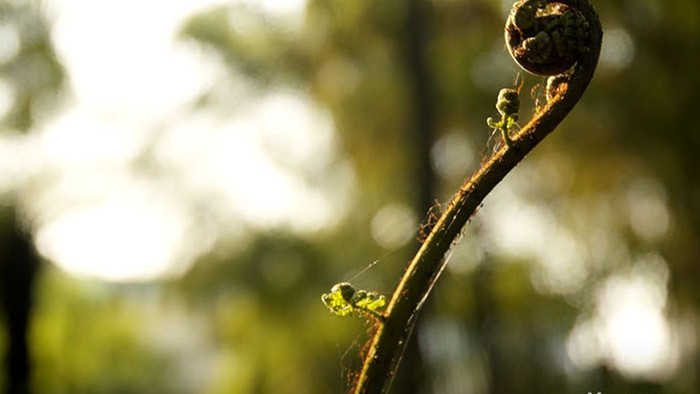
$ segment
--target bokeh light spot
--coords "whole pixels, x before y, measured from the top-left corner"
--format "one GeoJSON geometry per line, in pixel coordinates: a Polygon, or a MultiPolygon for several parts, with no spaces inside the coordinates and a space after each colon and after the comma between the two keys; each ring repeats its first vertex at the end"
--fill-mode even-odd
{"type": "Polygon", "coordinates": [[[0,64],[4,64],[12,60],[19,53],[20,45],[19,35],[17,29],[14,25],[7,22],[0,22],[0,64]]]}
{"type": "Polygon", "coordinates": [[[635,51],[635,44],[628,32],[621,28],[612,28],[606,30],[601,50],[600,61],[600,67],[605,70],[614,71],[619,71],[629,66],[634,59],[635,51]]]}
{"type": "Polygon", "coordinates": [[[630,225],[635,234],[647,242],[656,242],[663,238],[668,232],[670,225],[670,214],[666,202],[666,194],[662,186],[656,181],[649,179],[642,179],[634,182],[630,187],[627,193],[627,200],[629,220],[630,225]]]}
{"type": "Polygon", "coordinates": [[[399,247],[405,244],[415,235],[417,222],[416,217],[412,210],[406,205],[395,203],[383,207],[376,213],[371,222],[371,232],[374,239],[377,243],[386,249],[391,249],[399,247]]]}
{"type": "Polygon", "coordinates": [[[172,261],[184,240],[187,227],[186,219],[165,201],[148,196],[144,190],[134,190],[126,194],[98,204],[76,208],[64,212],[52,221],[39,228],[37,234],[37,246],[41,254],[50,259],[61,263],[61,267],[74,274],[85,276],[98,276],[103,279],[115,281],[145,280],[154,279],[165,274],[173,266],[172,261]]]}
{"type": "Polygon", "coordinates": [[[431,163],[437,174],[446,179],[450,180],[463,178],[471,167],[474,161],[474,151],[469,141],[462,131],[453,131],[441,137],[433,146],[431,152],[431,163]]]}

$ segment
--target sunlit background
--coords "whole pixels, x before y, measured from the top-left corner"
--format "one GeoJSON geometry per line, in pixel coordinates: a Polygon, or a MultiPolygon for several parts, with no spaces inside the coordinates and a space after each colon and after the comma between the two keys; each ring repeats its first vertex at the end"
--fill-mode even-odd
{"type": "MultiPolygon", "coordinates": [[[[419,243],[421,227],[495,148],[484,119],[494,115],[497,90],[512,85],[519,71],[506,54],[501,29],[512,2],[479,0],[194,0],[162,1],[0,0],[0,285],[4,320],[0,382],[19,393],[345,393],[359,364],[368,329],[362,319],[332,317],[319,299],[334,283],[348,280],[365,289],[389,294],[419,243]],[[17,361],[17,341],[27,337],[29,362],[17,361]]],[[[395,383],[395,393],[695,393],[700,391],[700,349],[697,342],[700,294],[695,280],[700,272],[700,135],[693,119],[698,94],[700,7],[694,0],[594,1],[606,31],[601,59],[593,84],[568,119],[495,190],[469,224],[417,326],[416,334],[395,383]]],[[[543,79],[526,75],[521,118],[527,118],[542,95],[543,79]]]]}

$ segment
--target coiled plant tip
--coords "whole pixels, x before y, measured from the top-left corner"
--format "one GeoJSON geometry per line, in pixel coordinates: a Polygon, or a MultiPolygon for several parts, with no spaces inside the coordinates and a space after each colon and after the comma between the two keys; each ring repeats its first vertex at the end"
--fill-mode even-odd
{"type": "Polygon", "coordinates": [[[509,88],[505,88],[500,90],[497,101],[496,108],[501,116],[501,120],[497,122],[492,118],[487,118],[487,125],[492,129],[501,131],[503,139],[508,147],[512,147],[512,142],[510,138],[510,133],[517,121],[520,103],[518,90],[509,88]]]}
{"type": "Polygon", "coordinates": [[[343,282],[335,285],[331,288],[331,292],[322,295],[322,301],[329,309],[334,314],[340,316],[348,316],[354,312],[371,317],[380,322],[384,321],[384,317],[379,310],[385,305],[386,301],[385,297],[374,292],[368,292],[364,290],[357,290],[349,283],[343,282]]]}
{"type": "Polygon", "coordinates": [[[536,75],[552,75],[564,72],[572,68],[578,59],[590,52],[596,38],[592,31],[592,25],[577,5],[586,1],[571,1],[551,2],[543,0],[524,0],[514,4],[511,12],[506,22],[505,31],[506,44],[513,59],[525,70],[536,75]]]}
{"type": "MultiPolygon", "coordinates": [[[[425,239],[421,247],[404,272],[385,311],[380,314],[381,322],[365,355],[363,366],[353,390],[355,394],[376,394],[388,391],[413,328],[416,318],[444,268],[450,249],[463,233],[464,226],[482,203],[484,199],[532,149],[557,127],[582,96],[593,76],[599,57],[603,33],[598,16],[589,0],[524,0],[515,3],[505,24],[505,37],[509,52],[518,64],[528,72],[549,77],[547,87],[547,101],[517,133],[514,126],[518,118],[519,90],[505,89],[499,94],[497,109],[501,115],[501,122],[490,119],[489,126],[502,131],[506,144],[496,152],[472,175],[466,179],[425,239]]],[[[324,297],[324,302],[335,314],[345,314],[351,311],[367,312],[360,300],[372,304],[368,309],[375,308],[377,299],[367,299],[365,294],[359,294],[340,284],[324,297]]]]}

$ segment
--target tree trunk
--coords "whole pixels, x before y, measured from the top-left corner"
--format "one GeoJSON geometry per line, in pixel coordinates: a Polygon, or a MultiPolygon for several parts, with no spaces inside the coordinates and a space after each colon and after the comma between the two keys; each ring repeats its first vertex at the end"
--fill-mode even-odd
{"type": "Polygon", "coordinates": [[[30,363],[29,350],[27,338],[35,277],[39,267],[38,259],[34,251],[28,234],[20,227],[14,207],[5,212],[0,229],[0,292],[7,330],[8,342],[7,352],[5,356],[6,384],[5,392],[9,394],[29,394],[30,363]]]}

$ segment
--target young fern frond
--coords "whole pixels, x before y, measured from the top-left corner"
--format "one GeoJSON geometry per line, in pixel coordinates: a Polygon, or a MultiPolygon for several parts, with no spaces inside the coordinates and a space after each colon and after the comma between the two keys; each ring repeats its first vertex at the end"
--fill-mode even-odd
{"type": "Polygon", "coordinates": [[[513,131],[517,122],[520,103],[518,90],[510,88],[505,88],[500,90],[497,101],[496,108],[501,115],[501,119],[498,123],[491,117],[487,118],[487,125],[495,130],[500,130],[507,147],[512,147],[512,142],[510,136],[511,131],[513,131]]]}
{"type": "Polygon", "coordinates": [[[376,331],[364,359],[363,367],[353,390],[354,394],[387,393],[413,328],[415,318],[445,266],[448,253],[469,219],[482,203],[487,194],[541,141],[561,122],[582,96],[592,77],[598,61],[602,39],[602,29],[598,17],[589,0],[523,0],[515,3],[506,23],[505,34],[508,50],[517,63],[528,72],[549,77],[552,83],[547,86],[547,103],[517,133],[514,126],[518,119],[516,101],[511,92],[502,90],[496,107],[503,118],[498,122],[492,119],[488,121],[490,127],[501,130],[506,143],[470,177],[466,179],[428,235],[421,247],[406,269],[384,313],[376,311],[384,302],[382,298],[373,299],[346,283],[336,285],[329,294],[323,295],[323,300],[333,313],[346,315],[356,311],[377,317],[382,323],[376,331]]]}
{"type": "Polygon", "coordinates": [[[384,322],[384,317],[379,310],[384,307],[386,303],[385,297],[374,292],[368,292],[364,290],[357,290],[349,283],[343,282],[335,285],[331,288],[331,292],[322,295],[322,301],[330,310],[334,314],[340,316],[348,316],[354,312],[371,317],[380,322],[384,322]]]}

